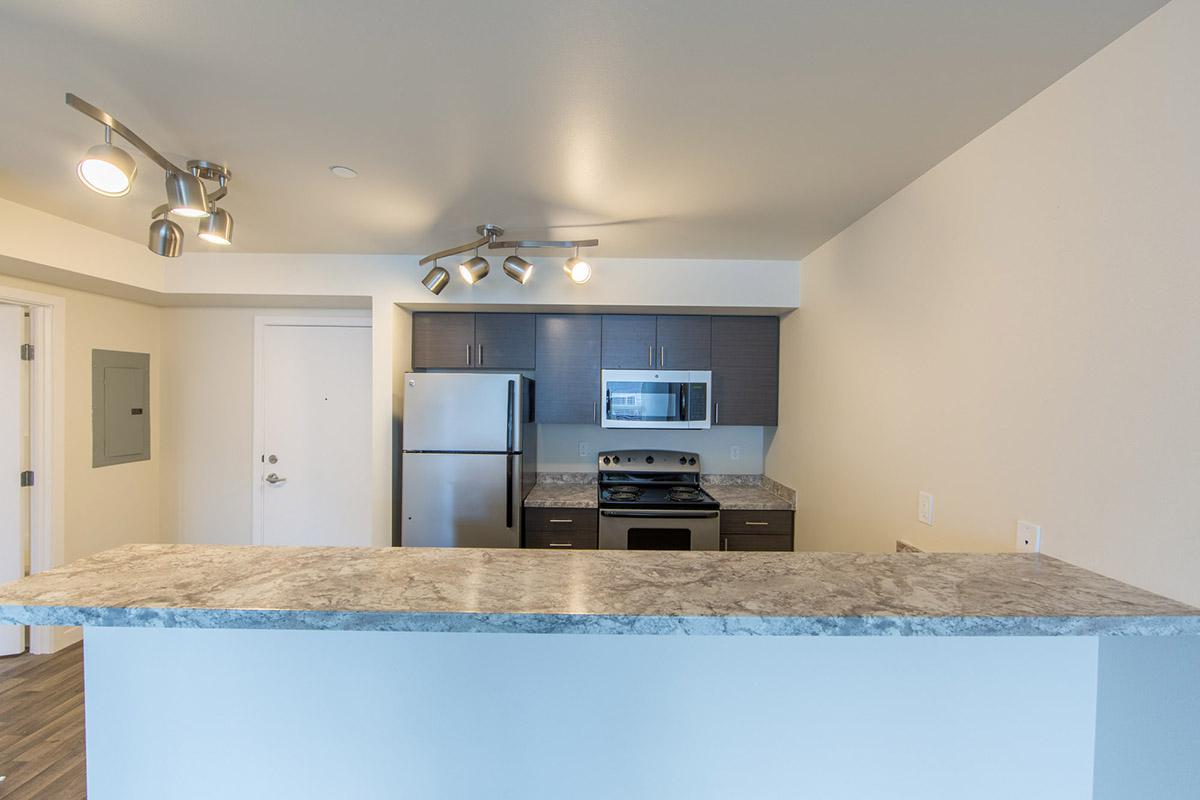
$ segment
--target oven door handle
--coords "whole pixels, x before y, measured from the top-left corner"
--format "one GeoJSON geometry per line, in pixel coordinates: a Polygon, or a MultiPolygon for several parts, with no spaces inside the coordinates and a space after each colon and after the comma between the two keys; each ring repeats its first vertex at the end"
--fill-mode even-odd
{"type": "Polygon", "coordinates": [[[663,519],[684,518],[715,518],[719,517],[719,511],[705,511],[673,510],[669,511],[657,510],[611,510],[601,509],[600,516],[619,518],[659,518],[663,519]]]}

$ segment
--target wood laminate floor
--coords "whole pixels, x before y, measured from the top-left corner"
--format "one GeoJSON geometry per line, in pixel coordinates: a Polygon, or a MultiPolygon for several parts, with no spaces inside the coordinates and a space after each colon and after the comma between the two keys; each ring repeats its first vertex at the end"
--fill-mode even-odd
{"type": "Polygon", "coordinates": [[[50,656],[24,655],[0,658],[0,776],[0,800],[75,800],[86,798],[82,646],[81,642],[50,656]]]}

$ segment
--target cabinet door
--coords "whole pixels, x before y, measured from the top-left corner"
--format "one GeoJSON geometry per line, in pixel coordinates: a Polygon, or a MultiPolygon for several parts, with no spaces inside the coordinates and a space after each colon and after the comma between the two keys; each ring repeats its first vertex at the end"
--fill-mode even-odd
{"type": "Polygon", "coordinates": [[[657,341],[656,366],[660,369],[675,370],[710,370],[711,325],[709,316],[685,315],[657,316],[657,341]]]}
{"type": "Polygon", "coordinates": [[[779,343],[779,321],[778,317],[719,316],[712,318],[712,338],[711,343],[714,410],[714,424],[730,425],[776,426],[778,421],[779,343]]]}
{"type": "Polygon", "coordinates": [[[602,366],[606,369],[652,369],[658,365],[658,354],[656,346],[656,317],[645,315],[604,315],[602,326],[603,349],[602,366]]]}
{"type": "Polygon", "coordinates": [[[601,317],[597,315],[539,314],[536,319],[535,420],[539,423],[599,423],[601,340],[601,317]]]}
{"type": "Polygon", "coordinates": [[[535,365],[535,327],[533,314],[477,313],[475,317],[475,357],[473,367],[489,369],[533,369],[535,365]]]}
{"type": "Polygon", "coordinates": [[[414,312],[412,320],[412,367],[417,368],[460,368],[475,366],[475,314],[466,313],[414,312]]]}

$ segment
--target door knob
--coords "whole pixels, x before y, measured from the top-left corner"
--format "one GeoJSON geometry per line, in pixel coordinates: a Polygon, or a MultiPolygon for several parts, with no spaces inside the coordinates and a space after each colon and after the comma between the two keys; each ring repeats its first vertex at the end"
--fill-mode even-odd
{"type": "Polygon", "coordinates": [[[266,482],[275,485],[286,483],[287,479],[279,476],[275,473],[269,473],[265,478],[266,482]]]}

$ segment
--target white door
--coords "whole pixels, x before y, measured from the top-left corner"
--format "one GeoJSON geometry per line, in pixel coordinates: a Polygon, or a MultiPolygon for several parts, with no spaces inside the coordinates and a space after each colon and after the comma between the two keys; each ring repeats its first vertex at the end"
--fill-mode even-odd
{"type": "Polygon", "coordinates": [[[279,324],[268,321],[261,326],[258,371],[260,405],[256,441],[263,443],[256,457],[261,520],[257,542],[268,545],[297,545],[364,546],[371,545],[371,331],[370,327],[308,324],[279,324]]]}
{"type": "MultiPolygon", "coordinates": [[[[21,489],[19,478],[24,465],[25,428],[28,412],[25,400],[27,388],[20,348],[24,341],[24,308],[12,305],[0,305],[0,584],[15,580],[25,575],[25,515],[23,497],[28,490],[21,489]]],[[[0,625],[0,655],[10,655],[22,652],[25,647],[25,629],[18,625],[0,625]]]]}

